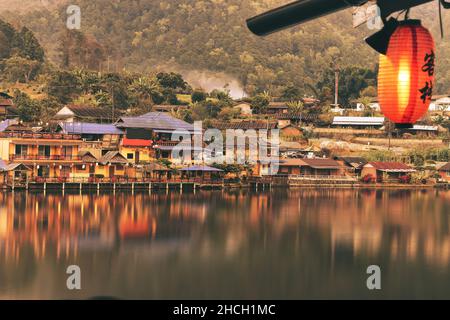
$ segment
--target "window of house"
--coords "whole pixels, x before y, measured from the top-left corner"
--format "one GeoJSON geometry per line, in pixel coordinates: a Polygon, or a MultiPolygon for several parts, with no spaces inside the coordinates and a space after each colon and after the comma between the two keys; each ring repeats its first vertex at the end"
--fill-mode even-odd
{"type": "Polygon", "coordinates": [[[134,154],[132,153],[127,153],[127,159],[133,159],[134,158],[134,154]]]}
{"type": "Polygon", "coordinates": [[[16,145],[15,148],[15,155],[18,155],[23,156],[27,155],[28,146],[26,145],[16,145]]]}
{"type": "Polygon", "coordinates": [[[73,147],[71,146],[63,146],[62,149],[62,156],[67,157],[73,156],[72,155],[73,147]]]}
{"type": "Polygon", "coordinates": [[[169,158],[170,152],[168,151],[164,151],[161,153],[161,157],[165,159],[169,158]]]}
{"type": "Polygon", "coordinates": [[[44,157],[49,157],[50,155],[50,146],[49,146],[42,145],[38,147],[38,155],[44,157]]]}

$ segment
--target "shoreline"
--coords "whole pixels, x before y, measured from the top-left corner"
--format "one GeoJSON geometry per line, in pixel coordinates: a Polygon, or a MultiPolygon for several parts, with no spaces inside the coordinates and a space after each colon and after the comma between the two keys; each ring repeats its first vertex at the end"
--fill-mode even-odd
{"type": "Polygon", "coordinates": [[[391,183],[379,184],[363,184],[359,183],[351,184],[280,184],[258,183],[215,184],[172,183],[129,183],[119,184],[103,183],[93,184],[54,183],[50,184],[32,184],[25,186],[15,186],[1,185],[0,190],[7,192],[25,191],[38,192],[56,191],[63,192],[67,191],[74,192],[93,192],[91,193],[110,191],[108,192],[123,191],[162,191],[177,190],[181,192],[186,191],[199,191],[227,190],[248,189],[259,191],[270,191],[273,189],[292,189],[296,190],[303,189],[361,189],[374,190],[385,189],[390,190],[394,189],[405,190],[428,190],[432,189],[445,190],[450,190],[450,184],[395,184],[391,183]]]}

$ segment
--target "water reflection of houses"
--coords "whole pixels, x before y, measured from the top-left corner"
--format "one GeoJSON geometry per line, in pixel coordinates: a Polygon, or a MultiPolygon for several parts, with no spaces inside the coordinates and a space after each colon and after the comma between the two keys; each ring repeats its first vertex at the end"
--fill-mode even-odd
{"type": "MultiPolygon", "coordinates": [[[[318,227],[328,234],[333,248],[349,247],[353,255],[376,256],[382,251],[388,251],[391,260],[424,260],[428,263],[446,266],[450,261],[450,242],[449,223],[442,214],[445,210],[441,208],[431,211],[429,207],[445,205],[445,201],[430,201],[427,192],[401,191],[395,192],[368,190],[350,191],[329,191],[327,204],[322,201],[316,202],[314,213],[307,214],[307,220],[310,228],[318,227]]],[[[307,199],[314,197],[322,199],[324,191],[311,191],[307,199]]]]}
{"type": "Polygon", "coordinates": [[[22,248],[32,247],[36,259],[40,259],[49,254],[59,258],[77,257],[80,250],[115,250],[125,243],[146,243],[151,244],[155,242],[184,242],[192,236],[193,230],[203,222],[206,216],[206,204],[199,201],[197,206],[189,197],[182,198],[180,194],[152,195],[138,194],[133,197],[128,197],[125,193],[112,198],[108,195],[67,195],[63,197],[57,194],[19,194],[15,195],[5,194],[0,195],[3,205],[0,209],[0,253],[11,259],[20,260],[22,248]],[[149,198],[153,202],[165,197],[169,205],[152,208],[141,204],[149,198]]]}

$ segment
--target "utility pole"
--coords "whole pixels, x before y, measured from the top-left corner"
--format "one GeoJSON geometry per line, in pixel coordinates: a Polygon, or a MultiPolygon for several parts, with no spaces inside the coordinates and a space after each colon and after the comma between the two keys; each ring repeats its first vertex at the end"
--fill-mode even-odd
{"type": "Polygon", "coordinates": [[[338,106],[339,90],[339,68],[336,64],[335,69],[335,101],[334,103],[336,108],[338,106]]]}
{"type": "Polygon", "coordinates": [[[111,90],[112,104],[112,117],[111,122],[114,122],[115,116],[115,103],[114,92],[114,88],[115,87],[111,86],[111,90]]]}

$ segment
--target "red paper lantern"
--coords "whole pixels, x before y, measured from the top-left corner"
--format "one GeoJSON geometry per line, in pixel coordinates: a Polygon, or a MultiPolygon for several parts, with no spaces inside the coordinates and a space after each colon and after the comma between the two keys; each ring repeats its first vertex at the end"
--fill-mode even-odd
{"type": "Polygon", "coordinates": [[[422,117],[428,110],[431,100],[434,82],[434,72],[435,46],[431,33],[421,25],[420,20],[407,20],[401,22],[391,37],[386,55],[380,55],[380,64],[378,82],[378,93],[380,106],[382,111],[391,121],[400,126],[410,126],[422,117]]]}

